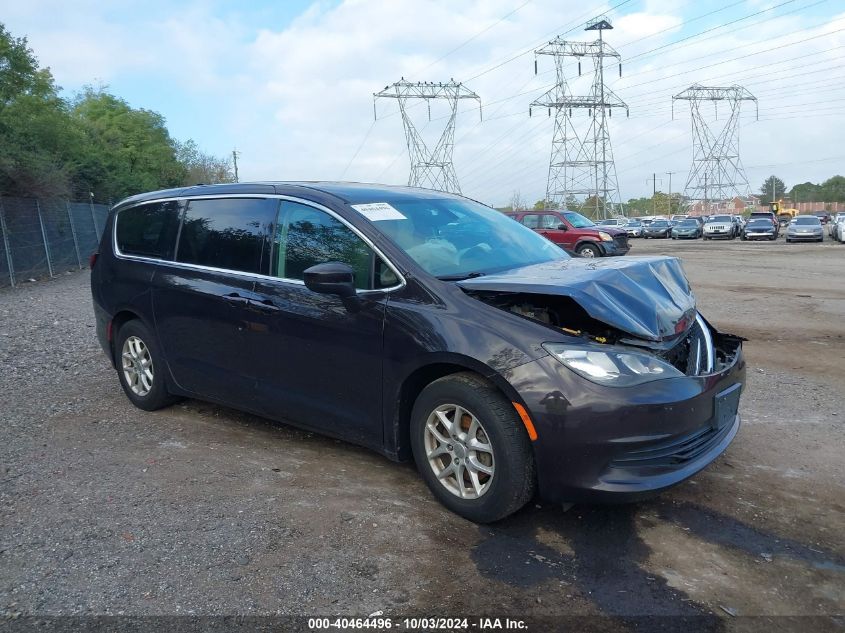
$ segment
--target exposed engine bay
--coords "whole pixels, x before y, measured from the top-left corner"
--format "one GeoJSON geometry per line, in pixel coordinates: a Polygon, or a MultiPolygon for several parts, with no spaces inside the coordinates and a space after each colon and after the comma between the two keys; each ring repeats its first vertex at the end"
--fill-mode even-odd
{"type": "Polygon", "coordinates": [[[675,367],[687,375],[704,375],[718,372],[734,363],[744,338],[716,332],[700,316],[693,320],[675,336],[659,342],[640,339],[591,317],[575,300],[567,296],[485,291],[472,291],[464,289],[469,295],[488,304],[530,320],[542,323],[569,336],[580,338],[592,343],[628,346],[652,353],[675,367]]]}

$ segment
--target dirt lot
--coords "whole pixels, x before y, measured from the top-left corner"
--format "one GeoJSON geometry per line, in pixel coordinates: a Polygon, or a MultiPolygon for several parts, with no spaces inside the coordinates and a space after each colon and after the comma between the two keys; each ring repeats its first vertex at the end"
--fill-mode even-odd
{"type": "MultiPolygon", "coordinates": [[[[395,464],[366,450],[194,400],[152,414],[132,408],[95,341],[86,271],[0,293],[0,478],[0,612],[7,614],[367,614],[380,610],[390,614],[651,615],[717,615],[708,628],[737,628],[745,615],[834,615],[845,609],[845,244],[718,243],[635,240],[633,254],[665,253],[682,257],[703,312],[718,328],[748,337],[749,386],[742,402],[743,428],[725,455],[699,476],[652,501],[620,507],[557,507],[535,504],[498,525],[479,527],[448,513],[432,499],[411,465],[395,464]]],[[[843,626],[844,619],[821,619],[808,628],[843,626]]]]}

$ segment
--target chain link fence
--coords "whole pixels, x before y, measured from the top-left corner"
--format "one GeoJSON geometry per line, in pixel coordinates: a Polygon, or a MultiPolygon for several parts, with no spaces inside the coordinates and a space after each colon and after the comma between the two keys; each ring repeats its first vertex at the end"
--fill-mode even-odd
{"type": "Polygon", "coordinates": [[[89,256],[97,250],[108,212],[108,206],[99,204],[77,203],[59,199],[43,199],[0,197],[0,287],[13,286],[23,281],[55,276],[69,270],[77,270],[87,266],[89,256]]]}

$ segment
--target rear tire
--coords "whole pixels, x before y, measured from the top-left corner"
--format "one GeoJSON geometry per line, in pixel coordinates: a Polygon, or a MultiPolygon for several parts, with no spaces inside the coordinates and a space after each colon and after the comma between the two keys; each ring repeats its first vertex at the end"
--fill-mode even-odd
{"type": "Polygon", "coordinates": [[[165,382],[165,365],[157,340],[147,327],[139,320],[133,320],[121,325],[115,340],[115,357],[119,380],[126,395],[135,406],[143,410],[152,411],[171,405],[181,399],[168,393],[165,382]]]}
{"type": "Polygon", "coordinates": [[[418,470],[434,496],[450,510],[471,521],[482,523],[497,521],[517,511],[531,499],[536,487],[536,469],[529,437],[511,402],[494,386],[473,372],[462,372],[440,378],[424,388],[414,404],[410,424],[412,449],[418,470]],[[480,465],[487,469],[489,473],[472,469],[480,465]],[[454,425],[457,415],[461,419],[454,425]]]}

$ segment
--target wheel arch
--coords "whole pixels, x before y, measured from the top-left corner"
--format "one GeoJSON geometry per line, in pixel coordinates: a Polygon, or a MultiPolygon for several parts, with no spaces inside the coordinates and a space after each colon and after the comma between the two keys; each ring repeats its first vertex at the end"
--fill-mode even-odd
{"type": "Polygon", "coordinates": [[[408,373],[401,382],[398,388],[392,413],[387,445],[387,453],[396,459],[403,461],[412,459],[410,439],[410,425],[412,409],[419,395],[426,386],[438,379],[449,375],[464,372],[472,372],[498,389],[509,401],[522,404],[522,400],[507,380],[497,371],[475,359],[460,355],[450,355],[444,358],[433,358],[428,362],[418,366],[408,373]]]}
{"type": "Polygon", "coordinates": [[[116,368],[116,340],[121,327],[130,321],[135,320],[141,321],[146,327],[150,328],[150,324],[146,323],[142,317],[136,312],[130,309],[121,309],[110,319],[110,329],[111,333],[109,340],[111,351],[111,359],[112,363],[116,368]]]}
{"type": "Polygon", "coordinates": [[[598,252],[600,256],[604,256],[606,251],[605,250],[600,243],[591,238],[583,238],[576,243],[573,249],[573,251],[577,253],[579,249],[584,246],[589,245],[595,247],[598,252]]]}

